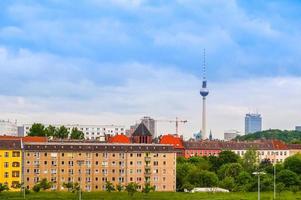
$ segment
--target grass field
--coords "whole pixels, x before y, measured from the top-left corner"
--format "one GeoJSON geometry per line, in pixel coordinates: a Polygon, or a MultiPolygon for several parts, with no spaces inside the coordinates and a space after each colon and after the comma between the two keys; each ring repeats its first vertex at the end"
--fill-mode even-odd
{"type": "MultiPolygon", "coordinates": [[[[132,197],[128,196],[128,194],[123,192],[120,193],[116,192],[109,193],[105,192],[89,192],[83,193],[83,200],[145,200],[157,200],[155,199],[162,200],[237,200],[257,200],[257,193],[227,193],[229,194],[221,193],[196,193],[192,194],[188,193],[154,192],[146,195],[141,193],[137,193],[132,197]]],[[[78,196],[74,193],[62,192],[44,192],[34,193],[32,192],[26,196],[26,200],[77,200],[78,196]]],[[[0,200],[20,200],[24,198],[17,192],[4,192],[0,194],[0,200]]],[[[277,195],[277,199],[288,200],[294,200],[301,199],[301,193],[294,194],[290,192],[282,192],[280,198],[277,195]]],[[[273,193],[262,193],[261,200],[273,200],[273,193]]]]}

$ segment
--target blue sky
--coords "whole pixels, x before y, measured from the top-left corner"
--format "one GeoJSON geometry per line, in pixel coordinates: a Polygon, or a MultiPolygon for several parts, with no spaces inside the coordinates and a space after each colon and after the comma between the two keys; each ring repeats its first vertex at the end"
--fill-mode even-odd
{"type": "MultiPolygon", "coordinates": [[[[198,91],[200,84],[202,49],[206,47],[209,85],[211,92],[208,98],[209,126],[220,137],[223,131],[229,129],[243,129],[243,115],[247,112],[257,110],[265,116],[264,128],[291,128],[298,123],[297,118],[301,117],[295,110],[301,104],[292,100],[301,97],[300,91],[296,89],[300,84],[301,67],[299,59],[301,55],[300,39],[301,32],[300,1],[242,1],[226,0],[206,1],[180,0],[174,1],[114,0],[61,1],[55,0],[47,1],[1,1],[0,26],[0,101],[4,107],[0,109],[1,116],[26,122],[31,121],[57,121],[85,123],[118,123],[129,125],[142,115],[151,115],[157,118],[173,118],[177,116],[188,119],[192,122],[182,129],[187,136],[200,128],[199,112],[200,106],[198,91]],[[289,97],[292,102],[285,104],[274,100],[281,98],[280,93],[289,97]],[[284,114],[279,117],[275,110],[284,114]]],[[[173,131],[171,127],[161,125],[160,132],[173,131]]]]}

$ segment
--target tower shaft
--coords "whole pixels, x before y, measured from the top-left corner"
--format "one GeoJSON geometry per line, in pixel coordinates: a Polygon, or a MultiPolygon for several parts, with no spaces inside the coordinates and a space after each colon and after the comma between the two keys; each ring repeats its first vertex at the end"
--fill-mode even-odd
{"type": "Polygon", "coordinates": [[[202,99],[203,103],[202,110],[202,138],[203,140],[206,139],[206,97],[203,97],[202,99]]]}

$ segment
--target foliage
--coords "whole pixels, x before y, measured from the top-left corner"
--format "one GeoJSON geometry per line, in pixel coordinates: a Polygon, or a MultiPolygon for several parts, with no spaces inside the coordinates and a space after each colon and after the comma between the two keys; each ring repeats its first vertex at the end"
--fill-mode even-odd
{"type": "Polygon", "coordinates": [[[142,192],[146,194],[150,193],[151,191],[155,191],[155,187],[150,185],[150,184],[148,181],[146,184],[145,182],[144,188],[143,186],[142,192]]]}
{"type": "Polygon", "coordinates": [[[198,168],[200,169],[207,170],[209,169],[209,165],[208,161],[203,158],[204,157],[196,156],[192,156],[194,157],[190,157],[188,160],[188,162],[192,164],[198,168]]]}
{"type": "Polygon", "coordinates": [[[45,127],[43,124],[39,123],[34,123],[30,129],[29,130],[28,136],[46,136],[46,132],[45,127]]]}
{"type": "Polygon", "coordinates": [[[115,187],[114,187],[113,183],[109,182],[111,181],[106,181],[106,185],[105,185],[107,193],[108,192],[110,192],[115,191],[115,187]]]}
{"type": "Polygon", "coordinates": [[[242,161],[241,159],[241,163],[244,169],[249,172],[253,172],[256,168],[258,166],[256,166],[258,162],[258,155],[255,149],[250,149],[248,150],[247,150],[243,156],[242,161]]]}
{"type": "Polygon", "coordinates": [[[64,139],[68,138],[69,134],[68,129],[64,126],[62,126],[56,130],[54,136],[54,138],[63,139],[64,139]]]}
{"type": "Polygon", "coordinates": [[[71,132],[70,139],[82,139],[80,140],[84,139],[84,133],[76,128],[73,128],[71,132]]]}
{"type": "Polygon", "coordinates": [[[38,183],[34,185],[32,189],[34,192],[39,192],[41,189],[40,185],[38,184],[40,183],[38,183]]]}
{"type": "Polygon", "coordinates": [[[227,163],[229,164],[222,165],[218,171],[218,175],[220,179],[224,179],[224,178],[229,176],[230,177],[236,178],[243,170],[242,166],[238,163],[227,163]]]}
{"type": "Polygon", "coordinates": [[[187,190],[189,192],[195,188],[195,186],[188,182],[185,182],[182,187],[182,188],[184,191],[187,190]]]}
{"type": "Polygon", "coordinates": [[[195,170],[188,176],[189,178],[189,182],[197,187],[210,187],[217,186],[218,182],[218,178],[216,174],[214,172],[210,172],[206,170],[195,170]]]}
{"type": "Polygon", "coordinates": [[[43,190],[47,190],[51,188],[52,184],[50,181],[49,183],[45,177],[44,179],[42,179],[39,183],[40,188],[43,190]]]}
{"type": "Polygon", "coordinates": [[[120,183],[116,185],[116,190],[119,192],[123,191],[124,187],[121,183],[120,183]]]}
{"type": "Polygon", "coordinates": [[[284,130],[284,131],[276,129],[270,129],[272,130],[267,130],[263,131],[245,135],[241,136],[237,136],[235,139],[242,141],[251,141],[263,139],[272,139],[281,140],[285,142],[286,143],[300,143],[301,139],[301,132],[299,131],[291,130],[284,130]]]}
{"type": "Polygon", "coordinates": [[[280,196],[280,195],[285,189],[285,184],[281,183],[277,183],[276,186],[278,195],[280,196]]]}
{"type": "Polygon", "coordinates": [[[56,131],[56,127],[55,127],[51,125],[49,125],[45,130],[45,134],[47,137],[51,137],[54,136],[56,131]]]}
{"type": "Polygon", "coordinates": [[[68,191],[71,191],[73,188],[74,184],[71,182],[64,182],[63,185],[63,187],[68,189],[68,191]]]}
{"type": "Polygon", "coordinates": [[[140,186],[136,183],[132,182],[128,184],[125,188],[125,189],[128,193],[129,196],[133,196],[138,190],[138,186],[140,186]]]}
{"type": "Polygon", "coordinates": [[[231,177],[227,177],[225,178],[221,181],[219,185],[221,188],[228,189],[230,191],[232,191],[234,189],[235,185],[235,180],[231,177]]]}
{"type": "Polygon", "coordinates": [[[281,171],[277,174],[277,181],[282,182],[286,187],[290,187],[296,185],[298,185],[300,183],[298,175],[295,172],[285,169],[281,171]]]}
{"type": "Polygon", "coordinates": [[[0,183],[0,193],[4,191],[5,191],[9,190],[8,186],[4,184],[0,183]]]}
{"type": "Polygon", "coordinates": [[[298,174],[301,174],[301,154],[296,154],[294,155],[289,157],[285,159],[284,163],[283,164],[285,169],[288,169],[298,174]]]}

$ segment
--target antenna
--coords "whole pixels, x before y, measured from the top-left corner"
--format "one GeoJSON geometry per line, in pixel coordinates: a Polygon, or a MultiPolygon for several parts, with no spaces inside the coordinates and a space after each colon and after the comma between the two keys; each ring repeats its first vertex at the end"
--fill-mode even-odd
{"type": "Polygon", "coordinates": [[[204,47],[203,52],[203,80],[206,80],[206,50],[204,47]]]}

